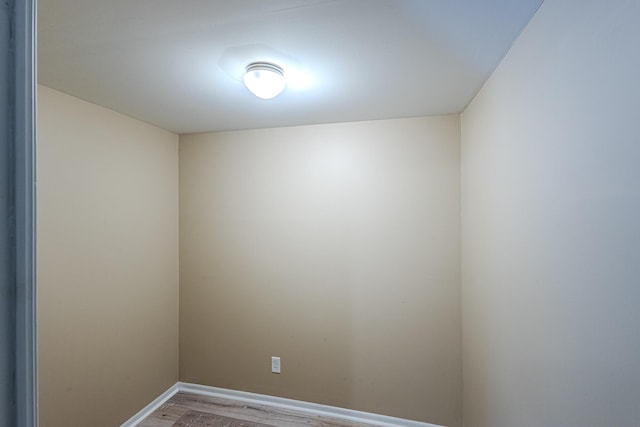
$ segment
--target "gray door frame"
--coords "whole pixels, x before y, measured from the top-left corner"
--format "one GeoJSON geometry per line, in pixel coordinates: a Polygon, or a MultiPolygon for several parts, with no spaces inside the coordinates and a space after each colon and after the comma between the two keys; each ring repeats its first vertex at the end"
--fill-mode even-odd
{"type": "Polygon", "coordinates": [[[0,210],[0,220],[3,229],[0,251],[3,255],[3,261],[0,267],[0,279],[3,285],[0,295],[2,306],[7,308],[0,319],[2,330],[7,331],[5,345],[0,348],[0,377],[5,388],[0,394],[0,426],[33,427],[38,425],[37,408],[37,375],[35,241],[35,193],[36,67],[36,0],[5,0],[0,7],[3,24],[0,39],[4,52],[0,53],[0,64],[4,69],[0,83],[0,101],[3,105],[2,112],[2,154],[5,170],[0,176],[0,185],[3,189],[0,210]]]}

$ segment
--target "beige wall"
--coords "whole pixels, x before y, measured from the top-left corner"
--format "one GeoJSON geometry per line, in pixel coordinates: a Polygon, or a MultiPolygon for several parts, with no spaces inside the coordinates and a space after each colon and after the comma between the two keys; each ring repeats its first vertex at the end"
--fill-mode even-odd
{"type": "Polygon", "coordinates": [[[180,136],[180,280],[180,377],[183,381],[299,399],[457,427],[461,426],[461,332],[459,275],[460,161],[458,116],[435,117],[180,136]],[[282,375],[270,374],[270,356],[282,357],[282,375]]]}
{"type": "Polygon", "coordinates": [[[547,0],[462,118],[463,166],[464,417],[466,427],[512,427],[537,426],[590,427],[639,425],[640,415],[640,308],[640,131],[638,71],[640,67],[640,3],[636,0],[597,1],[547,0]]]}
{"type": "Polygon", "coordinates": [[[177,381],[178,320],[177,139],[176,135],[39,85],[38,92],[38,304],[40,425],[47,427],[99,426],[112,427],[124,421],[177,381]]]}

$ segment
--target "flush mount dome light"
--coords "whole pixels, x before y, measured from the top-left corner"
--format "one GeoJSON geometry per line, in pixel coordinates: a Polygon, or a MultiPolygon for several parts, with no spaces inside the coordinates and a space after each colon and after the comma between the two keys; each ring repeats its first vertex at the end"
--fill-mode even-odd
{"type": "Polygon", "coordinates": [[[286,83],[283,70],[277,65],[265,62],[254,62],[247,66],[243,79],[245,86],[256,96],[263,99],[271,99],[278,95],[284,90],[286,83]]]}

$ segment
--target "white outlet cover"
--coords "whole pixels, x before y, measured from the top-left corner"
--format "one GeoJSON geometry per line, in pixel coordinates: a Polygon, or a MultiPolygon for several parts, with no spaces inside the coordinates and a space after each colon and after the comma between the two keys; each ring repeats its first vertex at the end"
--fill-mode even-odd
{"type": "Polygon", "coordinates": [[[271,358],[271,369],[272,373],[280,374],[281,372],[281,362],[280,357],[275,357],[275,356],[271,358]]]}

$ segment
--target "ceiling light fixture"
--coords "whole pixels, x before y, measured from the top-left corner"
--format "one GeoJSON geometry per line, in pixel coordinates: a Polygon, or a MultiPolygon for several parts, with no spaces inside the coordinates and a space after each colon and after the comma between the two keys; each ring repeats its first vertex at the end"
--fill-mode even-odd
{"type": "Polygon", "coordinates": [[[243,79],[245,86],[256,96],[263,99],[270,99],[280,94],[284,89],[286,85],[283,69],[275,64],[264,62],[254,62],[247,66],[243,79]]]}

